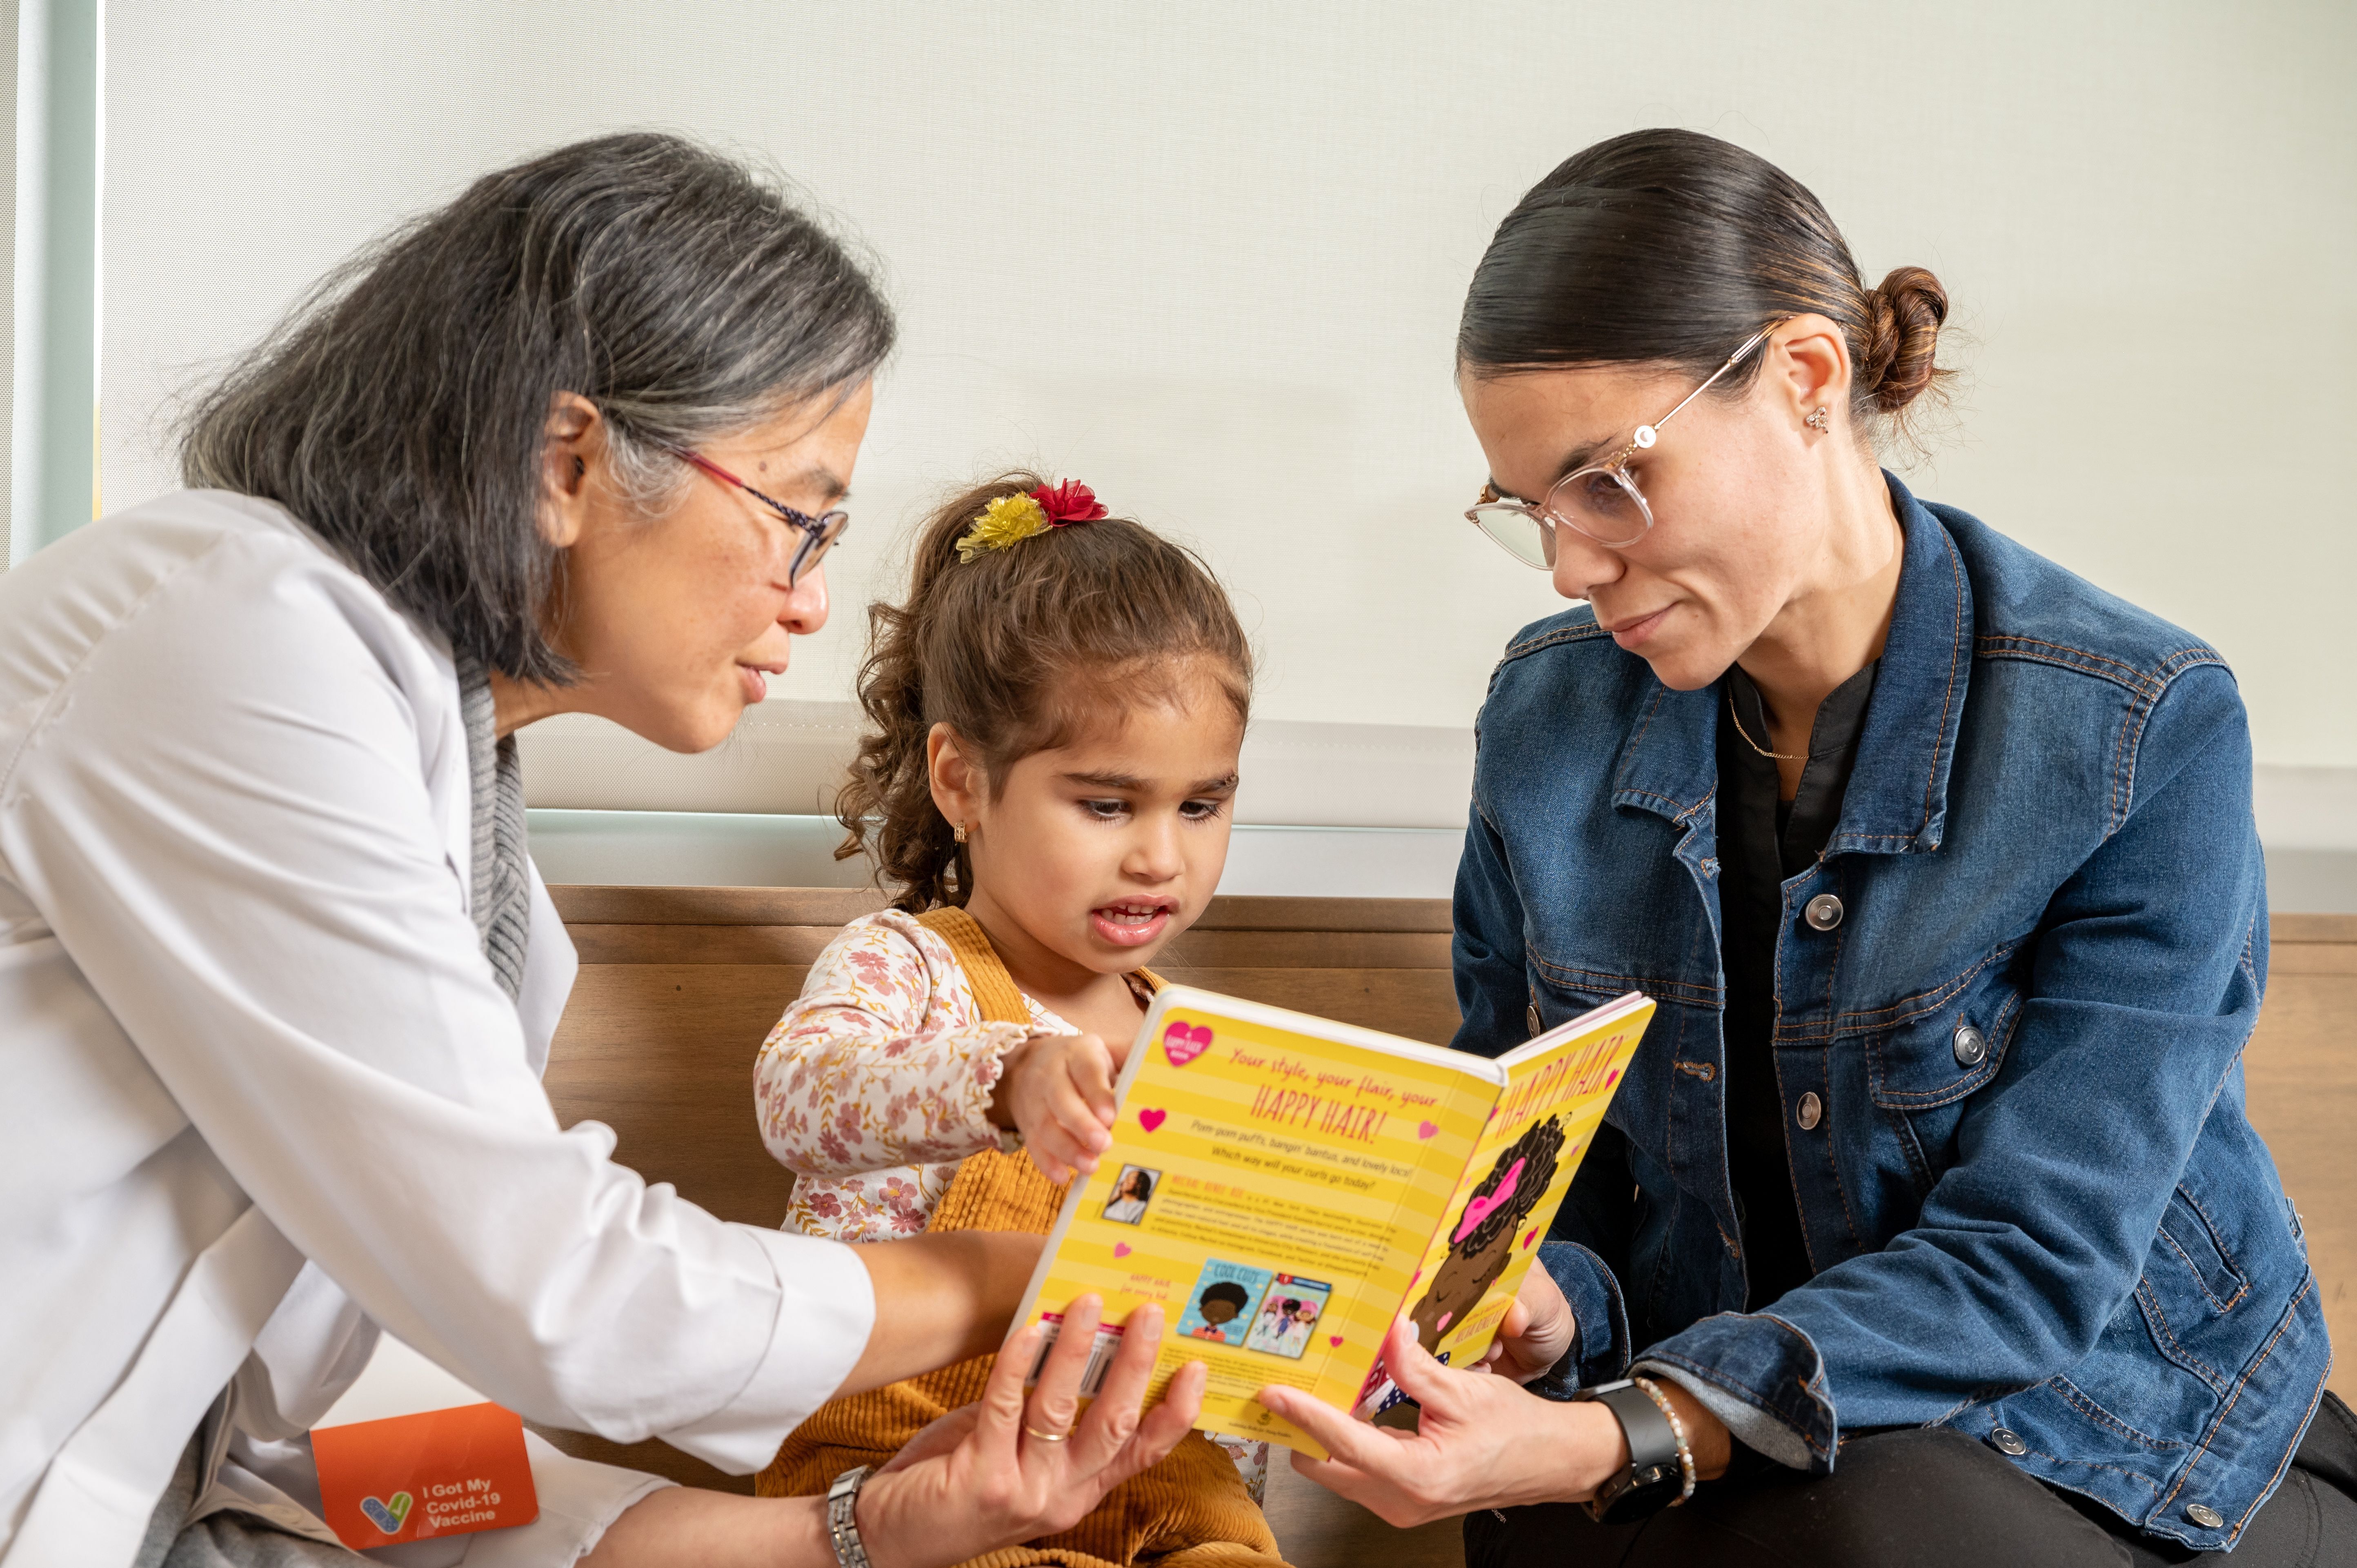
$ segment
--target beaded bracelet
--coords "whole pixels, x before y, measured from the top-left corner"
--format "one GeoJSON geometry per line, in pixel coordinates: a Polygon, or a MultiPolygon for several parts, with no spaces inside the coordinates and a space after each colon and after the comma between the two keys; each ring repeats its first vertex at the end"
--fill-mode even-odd
{"type": "Polygon", "coordinates": [[[1696,1475],[1692,1448],[1684,1425],[1673,1404],[1652,1379],[1641,1376],[1632,1376],[1631,1381],[1658,1406],[1668,1422],[1675,1440],[1682,1476],[1683,1488],[1679,1498],[1667,1506],[1680,1506],[1691,1498],[1696,1486],[1696,1475]]]}

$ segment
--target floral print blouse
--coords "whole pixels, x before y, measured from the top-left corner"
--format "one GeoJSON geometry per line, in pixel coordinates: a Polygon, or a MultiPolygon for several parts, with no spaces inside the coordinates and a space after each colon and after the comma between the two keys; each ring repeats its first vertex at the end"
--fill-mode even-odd
{"type": "Polygon", "coordinates": [[[984,1021],[963,967],[945,940],[905,913],[889,910],[851,921],[822,954],[761,1049],[756,1071],[757,1112],[765,1144],[796,1176],[788,1221],[807,1234],[844,1241],[896,1240],[920,1232],[965,1157],[986,1149],[1017,1147],[1013,1133],[992,1126],[985,1115],[1007,1051],[1035,1034],[1075,1034],[1075,1028],[1026,996],[1031,1026],[984,1021]]]}

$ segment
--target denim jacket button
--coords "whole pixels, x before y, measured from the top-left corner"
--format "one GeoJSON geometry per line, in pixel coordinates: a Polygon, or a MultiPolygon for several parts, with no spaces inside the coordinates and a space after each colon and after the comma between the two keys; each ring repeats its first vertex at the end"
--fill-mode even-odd
{"type": "Polygon", "coordinates": [[[1803,1131],[1813,1131],[1820,1124],[1823,1112],[1822,1101],[1816,1092],[1805,1092],[1799,1100],[1796,1110],[1796,1121],[1803,1131]]]}
{"type": "Polygon", "coordinates": [[[2018,1434],[2007,1428],[1998,1427],[1992,1432],[1989,1441],[2000,1452],[2009,1456],[2019,1456],[2027,1453],[2027,1444],[2018,1434]]]}
{"type": "Polygon", "coordinates": [[[1964,1025],[1957,1028],[1953,1036],[1953,1048],[1954,1058],[1959,1066],[1968,1069],[1977,1067],[1987,1056],[1986,1038],[1982,1031],[1969,1025],[1964,1025]]]}
{"type": "Polygon", "coordinates": [[[2224,1524],[2223,1517],[2216,1510],[2204,1504],[2194,1503],[2188,1506],[2185,1510],[2188,1520],[2196,1525],[2207,1529],[2217,1529],[2224,1524]]]}
{"type": "Polygon", "coordinates": [[[1821,932],[1832,930],[1841,923],[1845,911],[1843,902],[1835,896],[1829,893],[1812,897],[1804,906],[1803,918],[1811,928],[1821,932]]]}

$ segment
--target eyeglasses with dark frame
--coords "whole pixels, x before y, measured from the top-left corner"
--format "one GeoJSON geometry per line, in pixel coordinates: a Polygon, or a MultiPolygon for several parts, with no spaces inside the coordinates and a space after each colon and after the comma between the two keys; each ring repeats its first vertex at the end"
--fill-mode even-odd
{"type": "Polygon", "coordinates": [[[1553,570],[1556,557],[1555,526],[1566,526],[1609,548],[1624,547],[1640,540],[1654,523],[1650,505],[1624,465],[1637,452],[1655,446],[1661,427],[1758,349],[1790,317],[1771,322],[1742,343],[1717,370],[1660,419],[1636,428],[1629,444],[1603,462],[1587,465],[1556,480],[1538,504],[1505,497],[1492,482],[1485,484],[1476,505],[1464,515],[1515,559],[1540,570],[1553,570]]]}
{"type": "Polygon", "coordinates": [[[847,530],[849,520],[846,510],[832,510],[814,518],[753,488],[725,468],[700,455],[682,447],[664,446],[664,450],[762,503],[801,535],[789,569],[789,587],[796,585],[808,570],[814,567],[847,530]]]}

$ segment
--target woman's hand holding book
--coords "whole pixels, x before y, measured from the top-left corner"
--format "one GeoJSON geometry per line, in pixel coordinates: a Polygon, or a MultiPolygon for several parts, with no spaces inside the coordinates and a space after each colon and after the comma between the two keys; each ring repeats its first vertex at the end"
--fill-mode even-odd
{"type": "Polygon", "coordinates": [[[1140,1408],[1152,1375],[1163,1326],[1161,1309],[1148,1305],[1134,1310],[1099,1393],[1082,1412],[1079,1389],[1101,1316],[1098,1297],[1075,1299],[1028,1400],[1023,1387],[1027,1371],[1039,1360],[1041,1331],[1035,1324],[1007,1339],[980,1402],[952,1412],[919,1434],[867,1483],[858,1501],[858,1523],[873,1568],[934,1568],[1071,1528],[1092,1510],[1113,1487],[1165,1457],[1189,1429],[1200,1408],[1205,1372],[1199,1362],[1179,1369],[1160,1404],[1141,1418],[1140,1408]]]}
{"type": "MultiPolygon", "coordinates": [[[[1534,1268],[1501,1324],[1496,1350],[1478,1367],[1452,1370],[1423,1350],[1412,1321],[1397,1320],[1383,1348],[1384,1365],[1398,1387],[1421,1406],[1414,1430],[1370,1425],[1288,1387],[1264,1388],[1260,1401],[1308,1433],[1328,1449],[1330,1458],[1318,1462],[1295,1452],[1295,1470],[1403,1529],[1480,1509],[1586,1499],[1629,1463],[1629,1445],[1617,1419],[1603,1403],[1538,1399],[1518,1385],[1550,1369],[1575,1341],[1576,1325],[1567,1305],[1544,1270],[1534,1268]]],[[[1729,1462],[1727,1430],[1681,1386],[1661,1384],[1693,1438],[1696,1474],[1705,1480],[1718,1477],[1729,1462]]]]}
{"type": "Polygon", "coordinates": [[[1368,1424],[1295,1390],[1273,1385],[1261,1391],[1260,1401],[1317,1439],[1330,1455],[1319,1462],[1296,1450],[1291,1463],[1298,1473],[1363,1506],[1395,1527],[1407,1528],[1482,1508],[1586,1498],[1626,1463],[1628,1445],[1611,1412],[1596,1403],[1561,1403],[1536,1398],[1508,1377],[1447,1368],[1421,1348],[1414,1325],[1404,1317],[1396,1322],[1383,1348],[1383,1362],[1394,1381],[1422,1407],[1415,1430],[1368,1424]]]}
{"type": "Polygon", "coordinates": [[[1559,1288],[1544,1267],[1534,1267],[1525,1275],[1513,1302],[1509,1305],[1491,1345],[1471,1370],[1489,1370],[1507,1377],[1518,1384],[1526,1384],[1549,1372],[1577,1342],[1577,1321],[1559,1288]]]}

